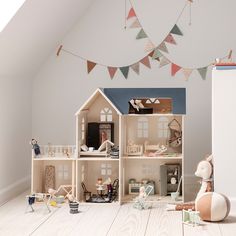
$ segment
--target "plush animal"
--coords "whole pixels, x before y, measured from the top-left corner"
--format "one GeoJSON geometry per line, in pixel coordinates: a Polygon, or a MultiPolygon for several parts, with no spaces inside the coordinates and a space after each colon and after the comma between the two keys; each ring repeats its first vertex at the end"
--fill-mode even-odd
{"type": "Polygon", "coordinates": [[[40,155],[41,154],[39,145],[38,145],[36,140],[34,139],[32,139],[31,142],[32,148],[34,151],[36,157],[40,155]]]}
{"type": "Polygon", "coordinates": [[[200,216],[202,220],[209,221],[220,221],[224,219],[228,216],[230,209],[230,204],[228,198],[221,194],[213,192],[213,179],[212,181],[213,173],[213,164],[212,155],[211,155],[201,162],[198,165],[195,175],[202,178],[201,186],[196,198],[195,202],[183,203],[185,204],[169,205],[167,206],[167,210],[196,210],[200,212],[200,216]]]}

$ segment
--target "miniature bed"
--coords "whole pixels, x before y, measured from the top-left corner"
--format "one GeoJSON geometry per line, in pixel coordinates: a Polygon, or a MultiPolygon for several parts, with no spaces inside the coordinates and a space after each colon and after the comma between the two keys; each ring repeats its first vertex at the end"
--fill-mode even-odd
{"type": "Polygon", "coordinates": [[[112,141],[107,140],[103,142],[98,149],[99,150],[93,150],[93,148],[88,148],[84,143],[81,147],[80,156],[85,157],[92,156],[96,156],[105,157],[109,156],[109,152],[111,147],[114,146],[114,143],[110,142],[112,141]]]}
{"type": "Polygon", "coordinates": [[[144,144],[144,153],[149,156],[155,155],[153,156],[163,154],[167,149],[164,145],[156,144],[148,144],[148,142],[147,140],[144,144]]]}

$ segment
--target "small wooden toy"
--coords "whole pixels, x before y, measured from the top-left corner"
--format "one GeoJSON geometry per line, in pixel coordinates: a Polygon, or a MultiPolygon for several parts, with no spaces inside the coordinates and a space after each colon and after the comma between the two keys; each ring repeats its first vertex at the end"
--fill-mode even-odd
{"type": "Polygon", "coordinates": [[[34,156],[36,157],[40,157],[41,152],[40,149],[39,145],[37,144],[37,140],[33,139],[31,141],[32,148],[34,152],[34,156]]]}
{"type": "Polygon", "coordinates": [[[200,215],[199,211],[185,210],[183,210],[182,213],[182,223],[188,225],[192,226],[196,226],[200,225],[200,215]]]}
{"type": "Polygon", "coordinates": [[[45,205],[49,213],[51,212],[50,208],[49,207],[51,200],[52,197],[51,194],[39,193],[33,193],[35,194],[28,195],[26,196],[27,200],[27,207],[25,212],[27,213],[28,212],[34,212],[33,204],[37,201],[35,200],[38,200],[44,202],[45,205]],[[28,209],[29,206],[31,209],[31,211],[27,211],[28,209]]]}
{"type": "Polygon", "coordinates": [[[144,186],[140,187],[140,189],[139,196],[135,199],[135,203],[134,203],[133,207],[140,210],[147,209],[151,208],[151,205],[149,204],[147,204],[146,200],[147,198],[153,190],[153,186],[149,185],[146,187],[144,186]]]}

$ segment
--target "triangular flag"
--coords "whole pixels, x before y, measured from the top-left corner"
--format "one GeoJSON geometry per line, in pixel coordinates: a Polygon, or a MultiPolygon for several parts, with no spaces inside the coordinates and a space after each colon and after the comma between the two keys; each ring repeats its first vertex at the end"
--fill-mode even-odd
{"type": "Polygon", "coordinates": [[[170,32],[170,33],[183,36],[183,33],[182,32],[176,24],[175,24],[171,31],[170,32]]]}
{"type": "Polygon", "coordinates": [[[142,29],[141,29],[136,37],[136,39],[148,38],[147,37],[147,36],[144,30],[142,29]]]}
{"type": "Polygon", "coordinates": [[[153,53],[152,58],[153,59],[154,59],[158,58],[162,56],[162,53],[157,49],[159,48],[156,48],[153,53]]]}
{"type": "Polygon", "coordinates": [[[171,75],[174,76],[175,76],[175,75],[181,68],[181,67],[173,63],[171,65],[171,75]]]}
{"type": "Polygon", "coordinates": [[[127,19],[129,19],[136,16],[136,14],[133,8],[131,8],[128,14],[127,19]]]}
{"type": "Polygon", "coordinates": [[[96,65],[96,63],[91,61],[87,61],[87,72],[90,73],[96,65]]]}
{"type": "Polygon", "coordinates": [[[149,57],[147,56],[140,60],[140,61],[142,64],[149,68],[151,68],[150,61],[149,62],[149,57]]]}
{"type": "Polygon", "coordinates": [[[168,53],[168,50],[166,46],[164,40],[158,47],[158,49],[164,52],[168,53]]]}
{"type": "Polygon", "coordinates": [[[155,46],[149,39],[145,47],[145,51],[147,52],[152,51],[155,47],[155,46]]]}
{"type": "Polygon", "coordinates": [[[159,67],[160,68],[164,66],[169,64],[171,62],[165,57],[161,57],[159,67]]]}
{"type": "Polygon", "coordinates": [[[141,28],[141,25],[137,17],[134,22],[131,24],[129,28],[141,28]]]}
{"type": "Polygon", "coordinates": [[[201,67],[203,68],[198,68],[197,70],[201,76],[204,81],[206,78],[207,71],[208,67],[201,67]]]}
{"type": "Polygon", "coordinates": [[[134,64],[130,66],[135,73],[139,75],[139,62],[135,63],[134,64]]]}
{"type": "Polygon", "coordinates": [[[108,71],[111,79],[113,79],[114,76],[117,70],[117,67],[108,67],[108,71]]]}
{"type": "Polygon", "coordinates": [[[150,57],[152,57],[154,52],[154,50],[152,51],[147,55],[150,57]]]}
{"type": "Polygon", "coordinates": [[[171,44],[175,44],[176,46],[176,40],[175,42],[174,37],[170,34],[168,34],[168,35],[165,39],[164,41],[171,44]]]}
{"type": "Polygon", "coordinates": [[[186,68],[182,68],[183,73],[186,81],[188,80],[193,70],[193,69],[186,68]]]}
{"type": "Polygon", "coordinates": [[[121,67],[119,68],[125,78],[127,79],[129,71],[129,66],[123,66],[125,67],[121,67]]]}

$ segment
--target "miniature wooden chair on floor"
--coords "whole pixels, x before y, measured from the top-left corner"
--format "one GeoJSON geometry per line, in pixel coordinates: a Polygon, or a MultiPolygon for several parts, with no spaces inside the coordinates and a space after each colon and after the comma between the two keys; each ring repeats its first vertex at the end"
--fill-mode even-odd
{"type": "Polygon", "coordinates": [[[118,196],[119,182],[119,180],[117,179],[115,179],[112,185],[113,192],[112,195],[112,201],[116,200],[118,196]]]}
{"type": "Polygon", "coordinates": [[[84,195],[84,199],[85,201],[89,201],[91,198],[92,193],[89,191],[87,189],[84,183],[85,182],[81,182],[81,185],[83,189],[84,195]]]}

